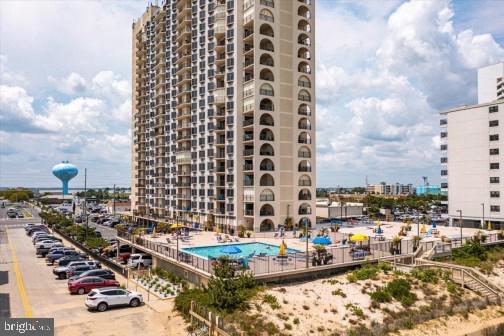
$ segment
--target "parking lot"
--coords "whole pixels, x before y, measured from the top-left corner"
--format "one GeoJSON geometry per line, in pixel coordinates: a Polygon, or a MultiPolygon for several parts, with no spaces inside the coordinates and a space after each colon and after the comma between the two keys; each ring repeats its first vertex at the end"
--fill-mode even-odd
{"type": "MultiPolygon", "coordinates": [[[[69,295],[67,287],[67,280],[57,280],[52,271],[52,266],[47,266],[44,258],[36,257],[35,250],[30,238],[26,234],[21,224],[31,221],[27,220],[10,220],[4,218],[0,220],[0,255],[2,262],[0,266],[0,309],[2,316],[19,317],[30,315],[34,317],[50,317],[55,319],[56,335],[132,335],[140,333],[163,335],[185,335],[183,320],[172,312],[173,302],[154,299],[147,304],[134,308],[115,308],[102,313],[87,310],[84,304],[86,295],[69,295]]],[[[126,284],[126,279],[116,273],[116,278],[121,284],[126,284]]],[[[130,285],[130,289],[135,290],[134,286],[130,285]]],[[[69,242],[63,242],[69,247],[69,242]]],[[[142,293],[146,299],[146,293],[142,293]]]]}

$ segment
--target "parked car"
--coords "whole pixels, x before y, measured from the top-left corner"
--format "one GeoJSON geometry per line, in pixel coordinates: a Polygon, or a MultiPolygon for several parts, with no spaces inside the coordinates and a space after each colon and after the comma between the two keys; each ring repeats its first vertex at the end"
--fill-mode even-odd
{"type": "Polygon", "coordinates": [[[78,255],[74,255],[66,256],[61,258],[56,261],[57,266],[66,266],[70,263],[74,261],[81,261],[88,260],[81,256],[82,255],[76,254],[78,255]]]}
{"type": "Polygon", "coordinates": [[[68,288],[71,294],[78,294],[83,295],[81,294],[89,293],[93,289],[97,288],[110,287],[119,287],[120,283],[115,280],[106,279],[99,277],[92,276],[89,276],[76,279],[68,282],[68,288]]]}
{"type": "Polygon", "coordinates": [[[36,250],[36,255],[43,256],[41,257],[45,257],[50,253],[52,253],[56,251],[73,250],[75,249],[72,247],[64,247],[62,243],[61,242],[61,246],[54,246],[48,249],[44,249],[40,248],[36,250]]]}
{"type": "Polygon", "coordinates": [[[127,265],[132,268],[136,268],[140,266],[145,267],[152,265],[152,256],[147,254],[139,253],[134,253],[136,254],[131,254],[129,259],[128,260],[127,265]]]}
{"type": "Polygon", "coordinates": [[[27,223],[23,226],[26,232],[28,229],[29,228],[36,226],[43,226],[43,224],[35,223],[27,223]]]}
{"type": "Polygon", "coordinates": [[[73,276],[79,275],[87,271],[98,268],[97,265],[83,265],[81,266],[73,266],[69,267],[66,273],[66,278],[69,278],[73,276]]]}
{"type": "Polygon", "coordinates": [[[47,240],[43,240],[39,241],[35,244],[35,248],[38,249],[46,249],[48,250],[53,247],[63,247],[63,244],[60,242],[55,240],[49,239],[47,240]]]}
{"type": "Polygon", "coordinates": [[[118,258],[120,262],[127,262],[131,254],[132,250],[131,246],[129,245],[121,245],[119,249],[119,253],[118,258]]]}
{"type": "Polygon", "coordinates": [[[34,226],[36,227],[29,228],[26,232],[27,235],[31,237],[36,233],[39,232],[43,232],[48,233],[49,231],[47,227],[43,226],[34,226]]]}
{"type": "Polygon", "coordinates": [[[74,250],[58,250],[51,253],[49,253],[46,257],[46,263],[49,265],[53,265],[55,261],[61,258],[66,256],[77,255],[82,255],[82,254],[74,250]]]}
{"type": "Polygon", "coordinates": [[[55,236],[51,235],[41,235],[43,236],[39,236],[33,241],[34,245],[42,241],[49,240],[57,242],[62,242],[62,239],[59,238],[55,236]]]}
{"type": "MultiPolygon", "coordinates": [[[[67,273],[68,275],[68,272],[80,267],[89,267],[91,268],[85,270],[96,269],[99,265],[101,268],[101,266],[98,262],[86,260],[75,260],[77,261],[72,261],[67,264],[68,265],[55,267],[53,270],[53,274],[57,276],[59,279],[63,279],[68,278],[67,273]]],[[[77,274],[72,274],[69,276],[77,275],[79,274],[77,274]]],[[[81,273],[79,269],[80,274],[81,273]]]]}
{"type": "Polygon", "coordinates": [[[75,276],[70,277],[68,281],[73,281],[81,278],[90,276],[97,277],[110,280],[115,280],[115,275],[111,270],[107,269],[93,269],[80,274],[75,276]]]}
{"type": "Polygon", "coordinates": [[[123,289],[115,288],[100,288],[91,290],[86,299],[85,304],[88,308],[97,310],[101,312],[106,311],[109,307],[120,306],[126,306],[137,307],[143,303],[143,298],[140,293],[123,289]]]}

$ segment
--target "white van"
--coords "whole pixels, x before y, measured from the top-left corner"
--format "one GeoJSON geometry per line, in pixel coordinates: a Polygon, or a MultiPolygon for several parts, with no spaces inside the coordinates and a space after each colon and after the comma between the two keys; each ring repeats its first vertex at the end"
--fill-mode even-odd
{"type": "Polygon", "coordinates": [[[135,268],[139,266],[145,267],[153,265],[152,264],[152,256],[147,254],[146,254],[134,253],[136,254],[131,254],[129,259],[128,260],[127,265],[130,267],[135,268]]]}

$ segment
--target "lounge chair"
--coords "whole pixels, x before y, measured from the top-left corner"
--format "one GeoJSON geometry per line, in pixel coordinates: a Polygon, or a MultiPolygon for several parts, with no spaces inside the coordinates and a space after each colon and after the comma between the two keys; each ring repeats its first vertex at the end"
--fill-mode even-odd
{"type": "Polygon", "coordinates": [[[215,237],[217,238],[216,239],[218,243],[224,243],[224,241],[220,235],[215,237]]]}
{"type": "Polygon", "coordinates": [[[279,237],[279,233],[277,232],[275,232],[274,237],[274,238],[278,238],[279,237]]]}
{"type": "Polygon", "coordinates": [[[240,242],[239,237],[234,237],[233,241],[235,242],[239,242],[239,240],[240,242]]]}

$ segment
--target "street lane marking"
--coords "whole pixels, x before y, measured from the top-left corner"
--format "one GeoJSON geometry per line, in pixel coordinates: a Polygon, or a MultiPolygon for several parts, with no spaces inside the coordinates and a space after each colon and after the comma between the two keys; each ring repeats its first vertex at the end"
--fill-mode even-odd
{"type": "Polygon", "coordinates": [[[14,246],[9,238],[7,232],[7,237],[11,251],[12,255],[12,259],[13,267],[17,282],[18,288],[25,313],[25,318],[31,318],[33,314],[24,285],[22,275],[19,266],[14,246]]]}

